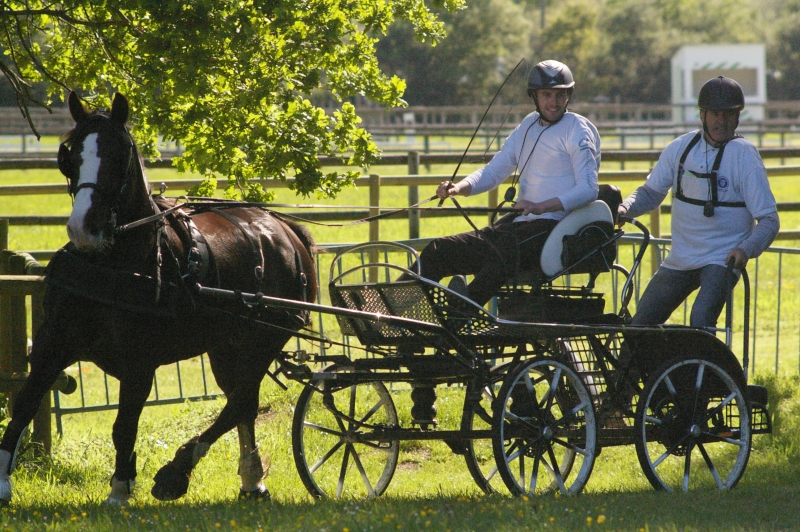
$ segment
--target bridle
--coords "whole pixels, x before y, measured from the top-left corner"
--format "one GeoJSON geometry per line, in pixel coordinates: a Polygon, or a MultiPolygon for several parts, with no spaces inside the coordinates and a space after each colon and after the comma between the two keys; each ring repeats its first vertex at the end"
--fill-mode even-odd
{"type": "MultiPolygon", "coordinates": [[[[79,191],[85,188],[91,189],[102,196],[105,191],[95,183],[89,182],[78,184],[79,176],[75,174],[72,162],[72,140],[77,137],[92,124],[102,121],[107,121],[113,134],[120,139],[127,152],[123,182],[118,192],[116,201],[111,210],[113,219],[116,218],[116,211],[126,190],[127,182],[133,169],[133,165],[138,156],[135,144],[130,134],[124,125],[114,123],[110,118],[102,114],[93,114],[75,127],[66,140],[60,144],[57,159],[59,169],[67,180],[68,192],[74,202],[76,196],[79,191]]],[[[112,225],[116,226],[115,220],[112,225]]]]}

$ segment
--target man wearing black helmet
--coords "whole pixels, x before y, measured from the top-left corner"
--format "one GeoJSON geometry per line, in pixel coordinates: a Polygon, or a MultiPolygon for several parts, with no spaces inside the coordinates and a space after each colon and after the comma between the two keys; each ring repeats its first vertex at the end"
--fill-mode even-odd
{"type": "Polygon", "coordinates": [[[536,111],[528,115],[506,140],[502,148],[486,166],[456,183],[448,181],[441,183],[437,190],[437,196],[443,199],[458,195],[468,196],[497,188],[512,174],[519,174],[519,195],[515,207],[522,212],[512,220],[476,231],[435,239],[421,253],[421,275],[436,282],[447,276],[456,276],[450,284],[482,306],[495,295],[506,280],[515,275],[519,267],[528,268],[538,264],[544,242],[559,220],[572,210],[596,199],[598,192],[597,174],[600,162],[600,137],[594,125],[582,116],[569,112],[567,108],[575,83],[569,68],[561,62],[551,60],[538,63],[529,74],[528,91],[536,106],[536,111]],[[463,275],[475,274],[473,282],[465,288],[463,275]]]}
{"type": "Polygon", "coordinates": [[[750,259],[758,256],[772,243],[780,227],[774,196],[770,189],[763,163],[755,146],[735,133],[744,104],[743,90],[735,80],[721,76],[704,83],[698,101],[703,129],[678,137],[663,151],[647,180],[619,206],[619,213],[635,217],[657,208],[671,189],[673,196],[671,224],[672,243],[670,252],[648,285],[637,307],[632,324],[651,325],[664,323],[678,306],[695,290],[700,288],[690,315],[690,325],[696,327],[715,327],[725,301],[730,283],[738,281],[738,273],[750,259]],[[732,280],[726,277],[726,264],[732,259],[736,270],[732,280]]]}

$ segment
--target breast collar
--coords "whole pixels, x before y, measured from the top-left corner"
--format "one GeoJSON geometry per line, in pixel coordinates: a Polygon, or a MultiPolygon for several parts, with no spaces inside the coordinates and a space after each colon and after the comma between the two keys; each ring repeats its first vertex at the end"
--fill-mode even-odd
{"type": "Polygon", "coordinates": [[[721,146],[716,156],[711,171],[712,172],[699,174],[692,172],[697,178],[709,180],[709,185],[711,193],[711,200],[702,200],[688,197],[683,194],[681,183],[684,171],[684,165],[689,153],[701,138],[703,132],[698,132],[689,143],[685,149],[680,159],[677,175],[677,186],[674,194],[674,198],[689,204],[702,206],[704,216],[711,217],[714,215],[714,208],[718,206],[729,207],[746,207],[745,202],[731,202],[719,201],[718,196],[718,190],[717,175],[725,148],[730,141],[739,138],[743,138],[739,135],[735,135],[721,146]]]}

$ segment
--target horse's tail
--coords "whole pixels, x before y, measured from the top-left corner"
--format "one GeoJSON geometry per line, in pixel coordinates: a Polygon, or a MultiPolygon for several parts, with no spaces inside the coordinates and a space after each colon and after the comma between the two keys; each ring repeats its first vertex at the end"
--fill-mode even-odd
{"type": "Polygon", "coordinates": [[[308,228],[294,221],[283,219],[282,220],[295,234],[307,250],[311,257],[313,258],[318,248],[312,235],[308,228]]]}

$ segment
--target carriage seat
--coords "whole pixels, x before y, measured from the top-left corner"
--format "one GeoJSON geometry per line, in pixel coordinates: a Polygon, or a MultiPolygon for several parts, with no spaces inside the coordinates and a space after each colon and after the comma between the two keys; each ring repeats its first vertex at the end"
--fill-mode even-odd
{"type": "Polygon", "coordinates": [[[603,244],[613,235],[614,219],[608,204],[600,199],[572,211],[557,224],[546,240],[542,250],[540,264],[542,272],[546,278],[551,279],[556,277],[582,259],[584,255],[591,252],[593,248],[603,244]]]}
{"type": "Polygon", "coordinates": [[[620,190],[612,185],[601,185],[597,200],[572,211],[559,221],[546,240],[541,255],[539,267],[521,271],[503,287],[498,295],[498,315],[503,318],[520,321],[580,321],[603,314],[604,300],[602,295],[593,291],[595,278],[601,273],[610,271],[616,257],[616,241],[624,233],[620,230],[615,230],[617,209],[622,200],[620,190]],[[589,274],[589,280],[585,287],[559,288],[552,286],[551,281],[566,274],[589,274]]]}

